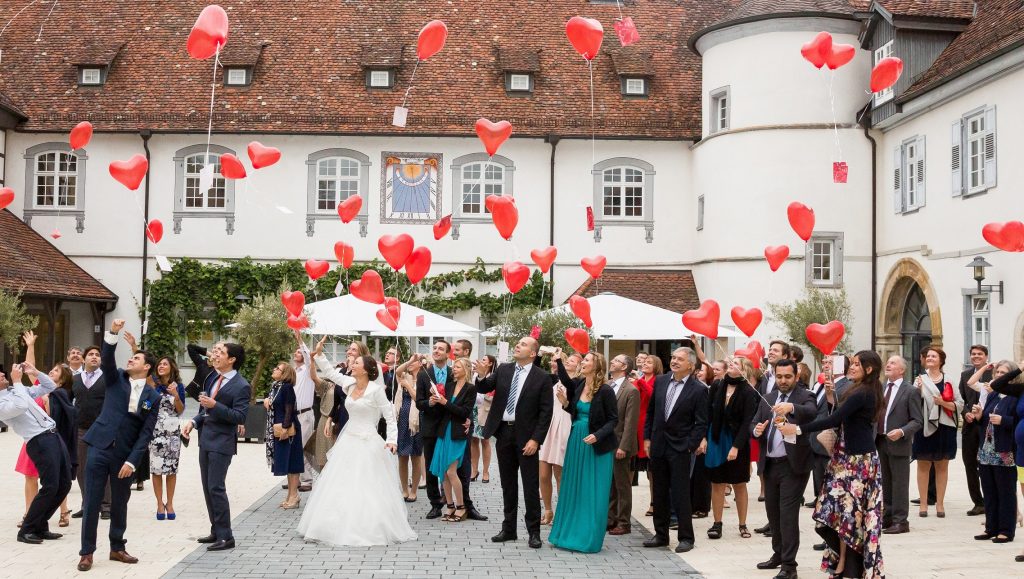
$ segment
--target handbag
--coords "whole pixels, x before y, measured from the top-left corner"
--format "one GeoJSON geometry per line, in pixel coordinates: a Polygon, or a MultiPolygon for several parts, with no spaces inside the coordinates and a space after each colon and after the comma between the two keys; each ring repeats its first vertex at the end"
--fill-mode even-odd
{"type": "Polygon", "coordinates": [[[828,429],[820,432],[816,435],[816,439],[826,451],[828,455],[832,455],[834,450],[835,445],[838,439],[838,435],[834,429],[828,429]]]}
{"type": "Polygon", "coordinates": [[[296,435],[296,430],[294,424],[286,430],[283,427],[282,423],[273,424],[273,434],[275,439],[282,440],[289,439],[296,435]]]}
{"type": "MultiPolygon", "coordinates": [[[[944,402],[953,402],[955,398],[955,395],[953,391],[952,386],[950,382],[945,382],[941,397],[944,402]]],[[[943,410],[949,418],[954,418],[954,411],[947,408],[943,408],[943,410]]]]}

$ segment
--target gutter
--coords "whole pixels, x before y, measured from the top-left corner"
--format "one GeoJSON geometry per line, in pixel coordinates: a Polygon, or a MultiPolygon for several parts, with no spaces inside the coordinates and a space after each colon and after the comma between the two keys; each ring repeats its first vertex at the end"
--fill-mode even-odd
{"type": "MultiPolygon", "coordinates": [[[[142,240],[143,244],[142,253],[141,300],[142,308],[140,317],[141,319],[141,328],[146,328],[147,300],[148,250],[148,243],[147,232],[149,220],[150,190],[151,153],[149,147],[149,141],[152,135],[151,131],[147,129],[141,129],[139,135],[143,141],[143,145],[147,162],[148,162],[145,182],[144,213],[144,223],[142,240]]],[[[140,347],[145,348],[145,336],[146,332],[140,329],[141,334],[140,339],[140,347]]]]}
{"type": "Polygon", "coordinates": [[[869,127],[866,123],[863,127],[864,136],[871,143],[871,327],[870,349],[876,350],[877,332],[877,322],[878,300],[877,294],[878,284],[878,263],[877,240],[878,235],[877,220],[877,141],[869,134],[869,127]]]}
{"type": "MultiPolygon", "coordinates": [[[[554,234],[555,232],[555,182],[556,152],[557,146],[561,139],[558,135],[549,134],[545,137],[545,141],[551,145],[551,151],[549,165],[549,246],[555,246],[554,234]]],[[[548,283],[551,287],[553,301],[553,272],[555,265],[553,262],[548,274],[548,283]]]]}

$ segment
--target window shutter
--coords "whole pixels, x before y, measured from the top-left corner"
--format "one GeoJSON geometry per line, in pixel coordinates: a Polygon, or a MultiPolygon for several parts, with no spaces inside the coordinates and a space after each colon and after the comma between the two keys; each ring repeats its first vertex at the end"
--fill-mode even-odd
{"type": "Polygon", "coordinates": [[[985,187],[990,188],[995,186],[997,177],[996,168],[996,111],[994,106],[985,109],[985,127],[986,131],[984,137],[984,163],[985,187]]]}
{"type": "Polygon", "coordinates": [[[926,202],[926,174],[925,176],[926,161],[925,136],[919,136],[916,144],[917,152],[917,167],[916,171],[917,187],[917,198],[915,208],[923,207],[926,202]]]}
{"type": "Polygon", "coordinates": [[[894,150],[894,170],[893,193],[894,207],[895,213],[899,214],[903,212],[903,199],[901,178],[902,168],[902,146],[897,146],[894,150]]]}
{"type": "Polygon", "coordinates": [[[959,197],[962,195],[964,186],[961,165],[962,157],[963,123],[962,119],[958,119],[952,123],[951,138],[951,163],[952,173],[951,178],[952,190],[952,196],[959,197]]]}

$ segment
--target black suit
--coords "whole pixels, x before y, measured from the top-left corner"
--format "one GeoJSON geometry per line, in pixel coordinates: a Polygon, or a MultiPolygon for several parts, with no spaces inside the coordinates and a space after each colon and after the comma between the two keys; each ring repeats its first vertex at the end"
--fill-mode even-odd
{"type": "Polygon", "coordinates": [[[653,484],[654,526],[657,539],[668,540],[670,516],[673,510],[678,518],[678,541],[693,543],[694,539],[691,511],[689,482],[691,473],[692,453],[697,449],[706,433],[708,400],[708,388],[691,373],[677,393],[674,405],[669,409],[668,393],[672,374],[662,374],[655,379],[654,390],[649,402],[644,430],[644,440],[650,442],[649,459],[653,484]]]}
{"type": "MultiPolygon", "coordinates": [[[[980,393],[969,387],[966,383],[976,371],[973,367],[961,373],[959,385],[960,394],[963,399],[962,440],[962,454],[964,467],[966,472],[969,494],[975,507],[984,506],[984,499],[981,487],[977,456],[981,440],[981,431],[978,420],[967,421],[966,416],[971,413],[973,406],[979,404],[980,398],[980,393]]],[[[981,382],[991,382],[991,370],[983,374],[981,382]]]]}
{"type": "MultiPolygon", "coordinates": [[[[799,546],[799,516],[803,494],[813,465],[813,454],[807,433],[798,435],[794,444],[784,442],[785,457],[769,458],[772,442],[768,436],[781,438],[781,433],[770,424],[758,438],[761,443],[761,453],[765,460],[765,504],[772,535],[773,559],[780,561],[783,570],[795,571],[797,566],[796,558],[799,546]]],[[[794,387],[789,393],[786,401],[793,404],[795,410],[786,416],[788,422],[799,425],[814,421],[818,411],[814,394],[805,389],[794,387]]],[[[751,428],[773,417],[772,409],[762,402],[751,428]]],[[[774,389],[765,397],[773,407],[782,395],[779,389],[774,389]]]]}
{"type": "Polygon", "coordinates": [[[510,423],[503,418],[507,407],[517,363],[506,363],[498,366],[494,372],[485,378],[478,378],[476,385],[477,392],[483,394],[494,392],[492,405],[483,429],[483,438],[496,437],[496,450],[503,495],[504,510],[503,531],[515,536],[520,474],[522,478],[524,499],[526,510],[524,519],[529,535],[540,535],[539,458],[537,451],[527,457],[522,450],[530,440],[539,447],[545,438],[550,424],[553,408],[553,400],[549,375],[534,362],[525,377],[521,375],[514,411],[515,420],[510,423]]]}

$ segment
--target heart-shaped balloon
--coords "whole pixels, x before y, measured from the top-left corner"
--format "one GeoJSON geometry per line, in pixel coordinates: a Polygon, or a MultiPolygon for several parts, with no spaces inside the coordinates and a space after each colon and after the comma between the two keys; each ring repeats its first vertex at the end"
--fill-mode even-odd
{"type": "Polygon", "coordinates": [[[325,261],[313,259],[307,259],[304,264],[305,269],[310,279],[315,281],[327,273],[330,269],[330,265],[328,261],[325,261]]]}
{"type": "Polygon", "coordinates": [[[384,307],[396,323],[400,321],[401,311],[401,302],[397,298],[391,297],[386,297],[384,307]]]}
{"type": "Polygon", "coordinates": [[[13,202],[15,198],[15,194],[13,189],[5,187],[6,188],[0,188],[0,210],[1,210],[7,207],[13,202]]]}
{"type": "Polygon", "coordinates": [[[518,223],[518,210],[512,197],[500,195],[488,195],[485,199],[485,205],[491,213],[492,220],[501,237],[507,240],[510,239],[518,223]]]}
{"type": "Polygon", "coordinates": [[[599,21],[595,19],[574,16],[566,23],[566,34],[570,42],[577,52],[586,60],[592,60],[599,52],[603,39],[603,27],[599,21]]]}
{"type": "Polygon", "coordinates": [[[533,249],[530,254],[533,261],[539,268],[542,273],[547,274],[557,255],[557,248],[554,246],[550,246],[544,249],[533,249]]]}
{"type": "Polygon", "coordinates": [[[856,49],[854,46],[846,44],[832,44],[829,52],[825,59],[825,63],[830,70],[834,70],[839,68],[850,62],[855,57],[856,49]]]}
{"type": "Polygon", "coordinates": [[[344,242],[339,241],[334,244],[334,251],[338,261],[344,269],[350,268],[354,259],[354,248],[344,242]]]}
{"type": "Polygon", "coordinates": [[[396,235],[384,235],[379,238],[378,243],[378,248],[381,254],[390,266],[397,271],[401,269],[405,265],[413,251],[414,247],[414,239],[409,235],[404,233],[396,235]]]}
{"type": "Polygon", "coordinates": [[[281,158],[281,154],[280,150],[274,147],[266,146],[257,141],[253,141],[248,144],[247,148],[247,152],[254,169],[259,169],[270,166],[278,162],[281,158]]]}
{"type": "Polygon", "coordinates": [[[903,61],[896,57],[887,57],[880,60],[874,67],[871,73],[870,82],[870,88],[873,93],[882,91],[892,86],[897,82],[901,75],[903,70],[903,61]]]}
{"type": "Polygon", "coordinates": [[[305,305],[305,295],[300,291],[286,291],[281,294],[281,301],[287,312],[292,316],[301,316],[305,305]]]}
{"type": "Polygon", "coordinates": [[[148,162],[145,156],[141,154],[136,154],[126,161],[114,161],[109,164],[109,172],[111,176],[131,190],[137,190],[148,170],[148,162]]]}
{"type": "Polygon", "coordinates": [[[187,50],[192,58],[203,60],[215,55],[227,42],[229,27],[228,17],[225,11],[221,6],[215,4],[208,6],[202,10],[189,35],[187,42],[187,50]]]}
{"type": "Polygon", "coordinates": [[[757,307],[746,309],[738,306],[731,309],[731,318],[739,329],[748,337],[752,336],[762,321],[763,317],[762,311],[757,307]]]}
{"type": "Polygon", "coordinates": [[[746,358],[751,361],[752,365],[756,368],[760,368],[761,358],[754,349],[747,347],[748,348],[737,349],[734,356],[746,358]]]}
{"type": "Polygon", "coordinates": [[[287,321],[287,326],[295,330],[301,330],[309,327],[309,321],[305,315],[289,315],[287,321]]]}
{"type": "Polygon", "coordinates": [[[845,333],[845,326],[840,322],[835,320],[825,324],[812,323],[806,327],[805,334],[809,342],[821,351],[826,356],[831,355],[834,351],[836,347],[842,340],[845,333]]]}
{"type": "Polygon", "coordinates": [[[433,224],[433,231],[435,240],[439,240],[448,234],[452,226],[452,214],[443,217],[433,224]]]}
{"type": "Polygon", "coordinates": [[[764,254],[772,272],[777,271],[788,257],[790,253],[788,246],[783,245],[781,246],[769,246],[764,249],[764,254]]]}
{"type": "Polygon", "coordinates": [[[607,263],[607,259],[601,255],[591,257],[586,257],[581,260],[581,266],[594,280],[600,278],[607,263]]]}
{"type": "Polygon", "coordinates": [[[476,121],[475,130],[479,138],[484,145],[485,149],[489,156],[495,155],[499,148],[511,135],[513,128],[510,122],[504,120],[494,123],[485,118],[481,118],[476,121]]]}
{"type": "Polygon", "coordinates": [[[74,150],[82,149],[88,145],[93,135],[93,127],[90,121],[82,121],[73,128],[70,134],[69,141],[71,149],[74,150]]]}
{"type": "Polygon", "coordinates": [[[383,308],[376,311],[376,317],[379,322],[391,331],[397,330],[398,322],[390,314],[386,308],[383,308]]]}
{"type": "Polygon", "coordinates": [[[417,56],[420,61],[425,60],[429,58],[438,52],[444,47],[448,32],[446,24],[440,20],[432,20],[425,25],[421,30],[418,37],[417,46],[417,56]]]}
{"type": "Polygon", "coordinates": [[[826,381],[826,377],[825,373],[819,373],[817,376],[816,381],[818,384],[822,384],[826,381]]]}
{"type": "Polygon", "coordinates": [[[591,307],[587,298],[579,295],[574,295],[570,297],[569,302],[570,307],[574,314],[582,320],[584,324],[588,328],[592,328],[591,307]]]}
{"type": "Polygon", "coordinates": [[[159,219],[151,219],[147,225],[146,230],[146,236],[151,242],[155,244],[159,243],[162,238],[164,230],[162,223],[159,219]]]}
{"type": "Polygon", "coordinates": [[[405,271],[410,283],[414,285],[420,282],[426,276],[430,269],[432,261],[432,254],[428,248],[421,246],[415,248],[405,262],[405,271]]]}
{"type": "Polygon", "coordinates": [[[525,265],[518,261],[514,261],[505,263],[502,268],[502,275],[506,285],[512,294],[518,293],[524,287],[528,281],[530,276],[529,268],[525,265]]]}
{"type": "Polygon", "coordinates": [[[586,330],[579,328],[570,328],[565,331],[564,336],[568,344],[577,352],[582,355],[586,355],[589,351],[590,347],[590,341],[588,332],[586,330]]]}
{"type": "Polygon", "coordinates": [[[827,32],[819,32],[812,40],[802,46],[801,51],[802,56],[818,69],[825,65],[827,59],[830,54],[833,40],[831,34],[827,32]]]}
{"type": "Polygon", "coordinates": [[[1001,223],[995,222],[986,224],[982,230],[982,236],[988,243],[1002,250],[1009,252],[1020,252],[1024,251],[1024,223],[1017,221],[1009,221],[1011,222],[1001,223]]]}
{"type": "Polygon", "coordinates": [[[363,272],[360,280],[353,281],[351,284],[350,293],[357,298],[370,303],[383,304],[385,301],[384,289],[382,280],[380,276],[375,270],[370,269],[363,272]]]}
{"type": "Polygon", "coordinates": [[[246,176],[246,171],[241,161],[234,155],[230,153],[225,153],[220,156],[220,174],[227,179],[244,179],[246,176]]]}
{"type": "Polygon", "coordinates": [[[337,206],[337,211],[343,223],[348,223],[352,221],[359,212],[362,206],[362,198],[359,194],[355,194],[346,199],[337,206]]]}
{"type": "Polygon", "coordinates": [[[791,202],[787,208],[787,214],[789,222],[792,228],[803,241],[808,241],[812,235],[815,223],[815,215],[813,209],[799,202],[791,202]]]}
{"type": "Polygon", "coordinates": [[[759,359],[760,360],[765,358],[765,350],[762,344],[757,340],[751,340],[746,344],[746,348],[751,348],[756,352],[759,359]]]}
{"type": "Polygon", "coordinates": [[[51,233],[50,236],[55,240],[56,240],[62,237],[62,235],[59,230],[55,228],[51,233]]]}
{"type": "Polygon", "coordinates": [[[709,299],[702,302],[699,309],[685,312],[682,316],[683,325],[689,330],[705,336],[711,339],[717,339],[719,326],[720,312],[719,304],[715,300],[709,299]]]}

